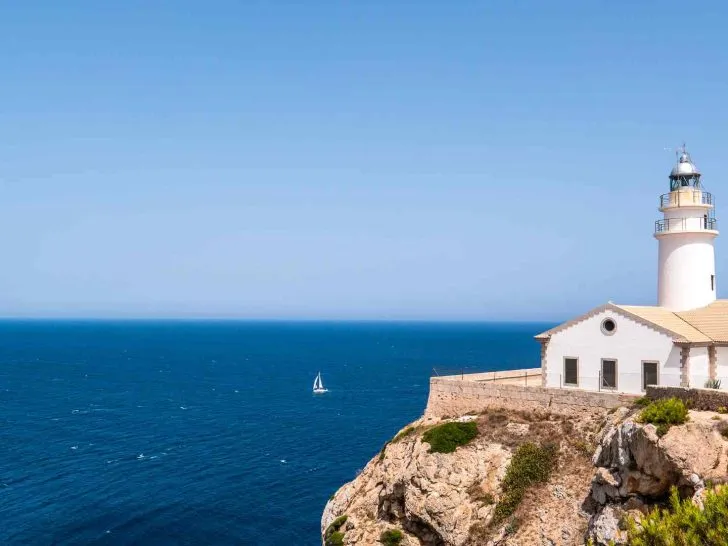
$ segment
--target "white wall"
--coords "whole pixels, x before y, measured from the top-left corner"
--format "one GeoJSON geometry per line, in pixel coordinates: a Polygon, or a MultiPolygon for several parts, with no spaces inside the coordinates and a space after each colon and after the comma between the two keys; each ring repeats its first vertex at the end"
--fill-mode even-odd
{"type": "Polygon", "coordinates": [[[717,379],[721,379],[721,389],[728,390],[728,347],[716,347],[717,367],[717,379]]]}
{"type": "Polygon", "coordinates": [[[660,385],[676,387],[680,387],[682,384],[681,371],[681,348],[672,344],[672,347],[668,357],[664,364],[660,360],[660,368],[658,380],[660,385]]]}
{"type": "Polygon", "coordinates": [[[560,387],[563,381],[564,357],[575,357],[579,359],[579,387],[588,390],[598,390],[602,358],[617,359],[618,384],[617,389],[622,392],[638,394],[642,392],[642,360],[658,361],[658,380],[661,385],[680,386],[680,348],[674,345],[671,337],[634,321],[616,312],[605,311],[571,327],[552,335],[546,350],[546,372],[547,386],[560,387]],[[602,321],[607,318],[613,319],[617,325],[616,332],[612,335],[604,335],[601,330],[602,321]]]}
{"type": "Polygon", "coordinates": [[[679,233],[660,235],[658,253],[658,305],[674,311],[681,311],[703,307],[715,301],[717,282],[711,287],[711,275],[715,275],[715,259],[713,241],[714,235],[704,233],[679,233]]]}
{"type": "Polygon", "coordinates": [[[706,382],[710,377],[708,347],[692,347],[690,351],[689,362],[689,369],[690,387],[703,388],[706,382]]]}

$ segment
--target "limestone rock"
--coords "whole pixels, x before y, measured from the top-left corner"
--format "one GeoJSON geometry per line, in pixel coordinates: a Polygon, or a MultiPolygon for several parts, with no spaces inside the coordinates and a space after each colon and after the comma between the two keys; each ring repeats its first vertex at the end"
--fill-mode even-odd
{"type": "Polygon", "coordinates": [[[496,489],[510,460],[510,451],[498,444],[486,444],[477,441],[459,448],[455,454],[429,453],[429,444],[422,442],[419,434],[391,443],[387,446],[383,457],[373,459],[356,479],[343,487],[327,505],[322,520],[322,532],[337,515],[346,513],[358,534],[346,534],[346,544],[377,544],[381,532],[387,528],[399,527],[415,544],[438,545],[466,545],[471,525],[488,518],[493,508],[484,501],[487,491],[496,489]]]}
{"type": "Polygon", "coordinates": [[[624,511],[617,507],[609,505],[602,509],[592,517],[589,526],[591,538],[595,546],[601,546],[622,545],[627,544],[627,539],[626,532],[620,529],[620,520],[624,515],[624,511]]]}
{"type": "Polygon", "coordinates": [[[608,500],[619,498],[620,479],[619,474],[603,467],[599,467],[595,473],[592,483],[591,495],[597,503],[601,505],[606,504],[608,500]]]}
{"type": "Polygon", "coordinates": [[[424,429],[438,422],[422,419],[409,426],[417,428],[415,433],[397,437],[386,447],[382,456],[376,456],[352,482],[343,486],[326,505],[321,524],[322,534],[336,517],[346,514],[348,518],[344,541],[346,545],[377,545],[382,531],[398,527],[406,537],[403,543],[421,546],[521,545],[548,544],[563,546],[582,544],[589,517],[579,508],[589,491],[593,469],[589,458],[573,444],[596,427],[601,428],[605,411],[596,419],[592,412],[581,420],[548,414],[519,416],[516,412],[501,411],[485,416],[466,417],[478,420],[479,437],[449,454],[429,453],[430,446],[421,440],[424,429]],[[489,527],[495,507],[502,493],[501,484],[515,448],[526,441],[561,443],[560,464],[549,483],[532,488],[524,497],[516,520],[509,520],[494,528],[489,527]]]}
{"type": "Polygon", "coordinates": [[[384,530],[399,529],[404,533],[403,546],[481,546],[582,545],[588,537],[595,545],[626,544],[626,522],[629,517],[638,520],[658,503],[664,501],[674,485],[682,495],[701,503],[707,482],[728,483],[728,442],[720,432],[728,429],[728,417],[713,413],[691,411],[688,424],[672,427],[662,438],[657,436],[655,427],[636,422],[634,408],[621,408],[610,413],[567,416],[550,414],[521,416],[514,409],[485,416],[469,415],[453,419],[478,421],[479,435],[474,441],[450,454],[429,453],[429,444],[421,442],[424,429],[439,423],[431,415],[412,424],[416,432],[395,438],[353,481],[343,486],[326,505],[321,522],[322,535],[336,517],[347,514],[344,541],[345,545],[377,545],[384,530]],[[559,464],[548,483],[528,489],[516,514],[517,519],[489,528],[495,505],[502,494],[501,484],[515,448],[524,441],[560,443],[559,464]],[[584,452],[584,445],[598,444],[591,460],[584,452]]]}
{"type": "Polygon", "coordinates": [[[666,496],[672,486],[676,486],[687,494],[693,494],[703,487],[703,479],[717,479],[725,475],[726,444],[711,413],[706,412],[690,412],[690,420],[684,425],[671,427],[664,437],[658,438],[654,425],[642,425],[629,418],[621,424],[612,426],[605,434],[595,454],[594,461],[598,468],[592,486],[592,497],[598,504],[604,504],[609,500],[625,500],[634,495],[655,499],[666,496]]]}
{"type": "Polygon", "coordinates": [[[593,459],[596,467],[590,494],[594,514],[589,523],[588,536],[597,544],[608,544],[611,539],[618,545],[623,534],[619,528],[619,519],[626,515],[637,519],[648,512],[650,504],[666,500],[672,487],[677,487],[683,497],[692,497],[699,503],[705,488],[705,479],[723,483],[728,476],[726,450],[728,444],[720,432],[725,426],[715,413],[690,411],[688,423],[672,427],[662,438],[658,437],[654,425],[637,423],[632,417],[611,425],[605,431],[593,459]]]}

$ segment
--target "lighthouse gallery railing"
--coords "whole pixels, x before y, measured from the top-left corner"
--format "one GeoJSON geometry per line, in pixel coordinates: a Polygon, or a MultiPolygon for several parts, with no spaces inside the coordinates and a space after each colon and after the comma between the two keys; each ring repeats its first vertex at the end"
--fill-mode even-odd
{"type": "Polygon", "coordinates": [[[655,232],[658,233],[669,232],[713,230],[717,230],[717,220],[714,218],[671,218],[667,219],[657,220],[655,223],[655,232]]]}

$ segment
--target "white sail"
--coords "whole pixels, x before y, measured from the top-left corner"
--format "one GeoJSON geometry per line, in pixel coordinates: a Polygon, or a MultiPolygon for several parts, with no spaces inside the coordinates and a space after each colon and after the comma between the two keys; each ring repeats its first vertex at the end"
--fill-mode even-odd
{"type": "Polygon", "coordinates": [[[323,383],[321,377],[320,372],[319,372],[314,382],[313,388],[314,392],[323,392],[326,390],[323,386],[323,383]]]}

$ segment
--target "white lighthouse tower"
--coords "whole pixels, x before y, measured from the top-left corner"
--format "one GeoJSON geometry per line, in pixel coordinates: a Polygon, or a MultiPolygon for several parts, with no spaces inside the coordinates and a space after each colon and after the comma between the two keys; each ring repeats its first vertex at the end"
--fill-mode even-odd
{"type": "Polygon", "coordinates": [[[678,153],[678,160],[670,175],[670,192],[661,196],[659,209],[664,217],[655,224],[655,236],[659,242],[658,263],[658,306],[677,312],[694,309],[708,305],[716,300],[716,290],[714,240],[718,234],[714,210],[713,196],[704,190],[701,183],[701,175],[684,146],[678,153]]]}

